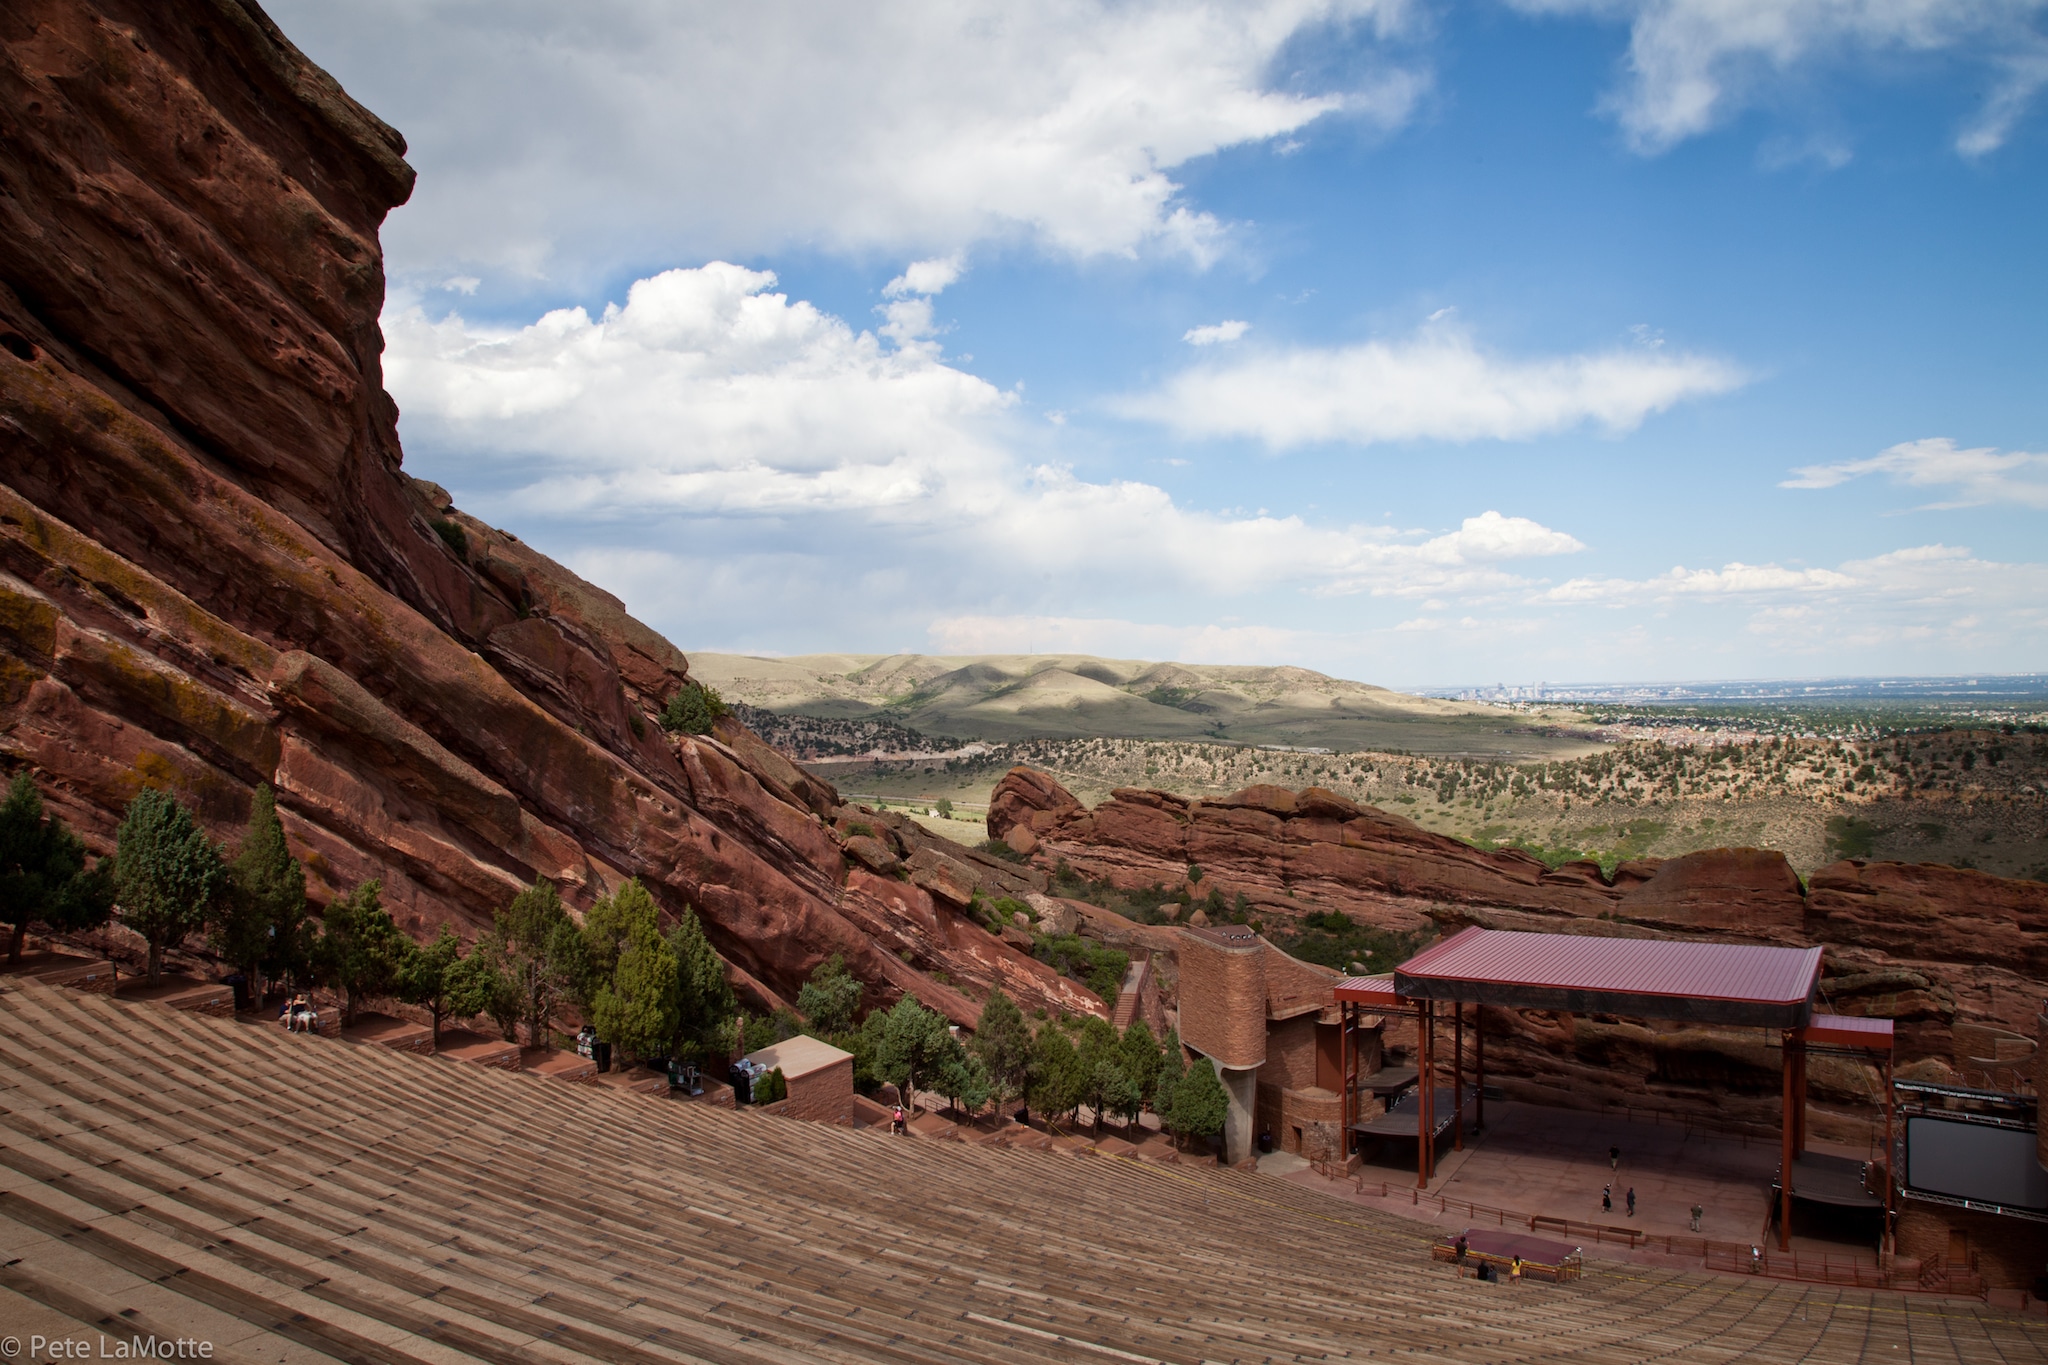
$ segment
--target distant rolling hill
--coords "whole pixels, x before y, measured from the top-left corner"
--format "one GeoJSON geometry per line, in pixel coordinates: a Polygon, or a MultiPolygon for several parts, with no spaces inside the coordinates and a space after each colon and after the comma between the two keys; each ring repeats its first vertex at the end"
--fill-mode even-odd
{"type": "Polygon", "coordinates": [[[1221,666],[1106,659],[1083,655],[816,655],[779,658],[691,652],[690,675],[737,701],[778,712],[853,720],[884,719],[928,734],[992,740],[1115,738],[1201,740],[1325,747],[1340,750],[1400,748],[1433,751],[1523,747],[1487,738],[1511,728],[1525,736],[1534,718],[1497,707],[1420,697],[1288,666],[1221,666]]]}

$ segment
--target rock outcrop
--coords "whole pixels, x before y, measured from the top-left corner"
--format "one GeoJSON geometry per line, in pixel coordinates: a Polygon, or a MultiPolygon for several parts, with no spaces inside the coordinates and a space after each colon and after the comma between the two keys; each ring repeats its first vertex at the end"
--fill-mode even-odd
{"type": "MultiPolygon", "coordinates": [[[[1031,862],[1129,888],[1189,886],[1189,864],[1202,868],[1199,890],[1244,897],[1269,933],[1283,932],[1306,912],[1339,911],[1356,922],[1399,930],[1470,925],[1570,933],[1827,945],[1822,990],[1829,1009],[1896,1021],[1902,1063],[1950,1064],[1959,1023],[2034,1036],[2041,1000],[2048,997],[2048,885],[1934,865],[1842,862],[1817,870],[1804,887],[1781,853],[1766,849],[1711,849],[1672,859],[1621,863],[1609,877],[1593,862],[1551,868],[1517,850],[1483,851],[1320,789],[1253,787],[1218,801],[1189,800],[1169,793],[1123,789],[1090,811],[1042,772],[1016,768],[992,795],[987,831],[1018,848],[1018,832],[1029,831],[1031,862]]],[[[1679,1109],[1695,1087],[1699,1112],[1774,1121],[1776,1062],[1751,1032],[1671,1029],[1488,1009],[1500,1065],[1550,1098],[1587,1097],[1679,1109]]],[[[1837,1058],[1814,1072],[1817,1096],[1844,1103],[1876,1094],[1875,1073],[1837,1058]]]]}
{"type": "MultiPolygon", "coordinates": [[[[979,1007],[933,972],[969,983],[1000,979],[1030,1007],[1072,1008],[1070,984],[972,923],[952,900],[885,895],[848,871],[837,794],[731,720],[708,736],[670,738],[652,718],[688,675],[685,657],[598,587],[453,507],[446,492],[402,472],[396,407],[380,383],[381,221],[413,185],[402,137],[348,97],[246,0],[23,0],[0,15],[0,764],[34,769],[52,805],[104,851],[127,801],[145,784],[175,789],[219,837],[233,836],[259,783],[270,783],[317,900],[374,876],[408,930],[477,929],[520,885],[545,876],[578,905],[637,875],[671,911],[689,903],[760,1004],[779,1003],[825,957],[840,952],[883,1002],[909,991],[965,1023],[979,1007]]],[[[947,896],[1001,881],[994,869],[943,867],[928,857],[947,896]]],[[[938,840],[895,832],[906,863],[938,840]]]]}
{"type": "Polygon", "coordinates": [[[1219,800],[1194,800],[1169,793],[1122,788],[1091,812],[1044,773],[1019,768],[1004,777],[991,796],[988,833],[1017,847],[1018,831],[1030,831],[1032,861],[1050,867],[1064,857],[1075,870],[1128,887],[1181,884],[1193,865],[1229,896],[1243,894],[1262,917],[1286,922],[1309,910],[1338,909],[1362,922],[1404,931],[1428,925],[1434,908],[1461,906],[1550,917],[1621,918],[1686,929],[1763,933],[1799,930],[1805,910],[1798,878],[1781,853],[1764,849],[1711,850],[1667,861],[1623,863],[1610,880],[1594,862],[1576,862],[1553,869],[1521,850],[1484,851],[1320,788],[1251,787],[1219,800]]]}

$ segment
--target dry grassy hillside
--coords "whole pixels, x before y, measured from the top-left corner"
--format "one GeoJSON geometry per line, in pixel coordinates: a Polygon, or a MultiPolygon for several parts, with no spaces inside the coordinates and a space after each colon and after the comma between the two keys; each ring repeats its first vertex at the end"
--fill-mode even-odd
{"type": "Polygon", "coordinates": [[[1065,655],[1012,655],[971,657],[822,655],[782,658],[692,653],[692,674],[735,701],[798,717],[891,722],[929,735],[988,741],[1100,738],[1225,741],[1351,750],[1392,749],[1526,760],[1579,754],[1595,746],[1585,735],[1569,732],[1572,715],[1519,713],[1489,705],[1424,698],[1292,667],[1189,665],[1065,655]]]}

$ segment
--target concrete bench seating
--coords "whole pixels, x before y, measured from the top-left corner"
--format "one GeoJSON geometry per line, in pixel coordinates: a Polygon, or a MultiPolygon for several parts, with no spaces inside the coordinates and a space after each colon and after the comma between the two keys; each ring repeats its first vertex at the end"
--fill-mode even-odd
{"type": "Polygon", "coordinates": [[[519,1069],[530,1075],[562,1081],[595,1084],[599,1078],[596,1062],[575,1052],[548,1047],[531,1047],[520,1050],[519,1069]]]}
{"type": "Polygon", "coordinates": [[[592,1081],[614,1091],[643,1096],[664,1097],[669,1093],[669,1081],[665,1074],[649,1070],[645,1066],[593,1074],[592,1081]]]}
{"type": "Polygon", "coordinates": [[[432,1026],[375,1013],[364,1012],[358,1014],[353,1024],[338,1031],[344,1041],[369,1044],[420,1055],[430,1055],[435,1051],[432,1026]]]}
{"type": "Polygon", "coordinates": [[[106,994],[115,992],[118,976],[118,967],[109,959],[88,957],[49,950],[24,952],[21,962],[9,964],[0,959],[0,981],[10,978],[35,980],[47,985],[106,994]]]}
{"type": "Polygon", "coordinates": [[[443,1028],[434,1056],[467,1063],[479,1067],[512,1072],[520,1071],[523,1059],[523,1050],[518,1043],[465,1030],[443,1028]]]}
{"type": "Polygon", "coordinates": [[[1583,1365],[1659,1359],[1788,1361],[2039,1359],[2035,1326],[1969,1302],[1903,1302],[1898,1295],[1591,1262],[1578,1283],[1508,1287],[1464,1281],[1430,1259],[1434,1230],[1254,1174],[1114,1157],[915,1141],[699,1104],[655,1103],[604,1084],[545,1085],[488,1065],[448,1066],[381,1046],[343,1048],[24,982],[0,994],[0,1302],[12,1334],[202,1337],[221,1358],[417,1362],[893,1361],[1337,1360],[1378,1352],[1458,1362],[1566,1358],[1583,1365]]]}
{"type": "Polygon", "coordinates": [[[235,1013],[233,988],[225,984],[204,982],[188,977],[166,975],[152,986],[140,975],[120,980],[115,994],[124,1002],[154,1004],[172,1009],[223,1018],[232,1018],[235,1013]]]}

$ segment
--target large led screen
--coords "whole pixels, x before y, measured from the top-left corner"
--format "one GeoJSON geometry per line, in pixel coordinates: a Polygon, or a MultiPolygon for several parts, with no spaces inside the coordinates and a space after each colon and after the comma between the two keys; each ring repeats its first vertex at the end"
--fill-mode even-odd
{"type": "Polygon", "coordinates": [[[1914,1115],[1906,1121],[1905,1185],[1913,1189],[2017,1208],[2048,1209],[2048,1172],[2039,1165],[2035,1133],[1914,1115]]]}

